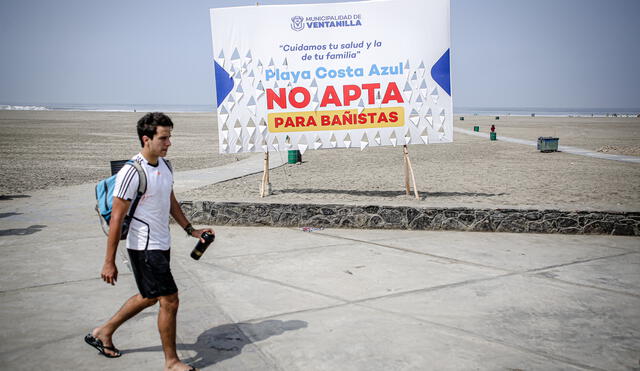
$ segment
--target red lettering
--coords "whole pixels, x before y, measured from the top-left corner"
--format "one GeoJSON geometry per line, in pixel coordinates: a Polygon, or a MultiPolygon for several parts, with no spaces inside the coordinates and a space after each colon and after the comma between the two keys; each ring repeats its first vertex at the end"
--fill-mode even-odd
{"type": "Polygon", "coordinates": [[[276,117],[275,120],[275,127],[278,128],[279,126],[283,124],[283,122],[284,122],[282,117],[276,117]]]}
{"type": "Polygon", "coordinates": [[[309,93],[307,89],[303,87],[296,87],[291,90],[288,97],[291,105],[296,108],[302,108],[306,107],[309,103],[311,98],[309,93]],[[303,95],[302,101],[297,101],[296,99],[299,93],[303,95]]]}
{"type": "Polygon", "coordinates": [[[398,121],[398,112],[393,111],[389,113],[389,117],[391,122],[394,123],[398,121]]]}
{"type": "Polygon", "coordinates": [[[316,122],[313,116],[309,116],[307,123],[307,126],[317,126],[316,122]]]}
{"type": "Polygon", "coordinates": [[[285,125],[285,127],[293,127],[295,126],[292,118],[291,117],[287,117],[285,125]]]}
{"type": "Polygon", "coordinates": [[[296,119],[295,126],[298,127],[302,126],[303,128],[305,125],[305,121],[304,117],[300,116],[296,116],[296,119]]]}
{"type": "Polygon", "coordinates": [[[377,123],[387,123],[388,121],[388,120],[384,112],[380,112],[377,123]]]}
{"type": "Polygon", "coordinates": [[[375,89],[379,89],[381,84],[377,83],[374,83],[370,84],[363,84],[361,88],[367,91],[368,100],[368,104],[371,105],[375,104],[375,89]]]}
{"type": "Polygon", "coordinates": [[[385,94],[382,101],[382,104],[385,104],[393,100],[399,103],[404,103],[403,99],[399,90],[395,82],[390,82],[388,86],[387,87],[385,94]]]}
{"type": "Polygon", "coordinates": [[[341,121],[340,120],[340,116],[338,115],[334,115],[331,125],[342,125],[341,121]]]}
{"type": "Polygon", "coordinates": [[[321,118],[321,124],[322,126],[326,126],[330,125],[330,120],[329,116],[325,115],[322,115],[321,118]]]}
{"type": "Polygon", "coordinates": [[[356,100],[360,98],[361,94],[361,89],[356,85],[344,85],[343,88],[344,105],[348,107],[351,103],[351,102],[356,100]]]}
{"type": "Polygon", "coordinates": [[[342,105],[340,100],[333,86],[329,85],[330,86],[327,86],[323,95],[320,106],[325,108],[328,104],[332,104],[336,106],[340,106],[342,105]]]}
{"type": "Polygon", "coordinates": [[[274,102],[281,108],[287,108],[286,99],[286,88],[279,88],[279,95],[271,89],[266,89],[267,108],[270,110],[274,108],[274,102]]]}

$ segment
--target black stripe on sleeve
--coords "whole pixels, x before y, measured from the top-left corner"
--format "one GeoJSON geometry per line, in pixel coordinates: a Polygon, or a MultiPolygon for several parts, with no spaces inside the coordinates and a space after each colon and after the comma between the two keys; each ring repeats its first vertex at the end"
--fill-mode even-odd
{"type": "Polygon", "coordinates": [[[127,171],[124,177],[120,187],[117,193],[116,194],[117,197],[124,199],[133,178],[137,171],[134,166],[129,165],[130,167],[127,171]]]}

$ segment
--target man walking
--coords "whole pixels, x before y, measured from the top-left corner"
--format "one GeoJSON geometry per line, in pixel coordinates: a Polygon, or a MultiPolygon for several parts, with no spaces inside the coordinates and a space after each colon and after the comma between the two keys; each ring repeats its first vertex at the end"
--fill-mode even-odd
{"type": "MultiPolygon", "coordinates": [[[[170,248],[169,215],[191,236],[199,238],[203,232],[213,233],[212,228],[194,229],[183,213],[173,191],[173,174],[169,163],[164,159],[171,144],[170,138],[173,124],[170,118],[162,113],[147,113],[137,122],[137,130],[142,148],[141,152],[131,159],[140,163],[145,172],[147,180],[147,190],[140,200],[130,225],[126,245],[139,293],[129,298],[110,320],[95,329],[84,338],[87,343],[97,349],[105,356],[111,358],[119,357],[121,353],[113,344],[112,339],[113,333],[126,321],[144,309],[159,302],[158,327],[165,358],[164,371],[196,370],[179,360],[176,350],[176,320],[179,301],[177,288],[170,270],[170,248]]],[[[118,272],[115,262],[122,222],[137,191],[139,182],[138,173],[134,166],[127,164],[118,173],[116,179],[107,249],[101,276],[105,282],[113,285],[117,282],[118,272]]]]}

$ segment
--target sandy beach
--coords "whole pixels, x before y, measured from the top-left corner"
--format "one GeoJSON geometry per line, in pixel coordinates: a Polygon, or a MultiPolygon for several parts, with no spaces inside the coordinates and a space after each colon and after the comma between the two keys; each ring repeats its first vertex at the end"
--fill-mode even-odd
{"type": "MultiPolygon", "coordinates": [[[[129,159],[141,149],[135,127],[137,120],[145,113],[121,112],[60,111],[15,111],[1,110],[0,118],[0,194],[19,194],[38,189],[97,181],[110,175],[109,161],[129,159]]],[[[215,113],[173,113],[169,115],[175,123],[170,158],[177,171],[214,167],[246,158],[247,154],[219,156],[215,113]]]]}
{"type": "MultiPolygon", "coordinates": [[[[408,146],[421,200],[405,195],[401,147],[387,147],[309,151],[303,153],[303,164],[285,165],[270,172],[273,195],[260,199],[258,192],[261,174],[255,174],[178,194],[180,200],[198,200],[297,203],[329,203],[466,207],[490,207],[550,208],[568,210],[605,210],[640,211],[640,165],[560,153],[539,153],[535,147],[486,139],[455,133],[453,143],[447,144],[408,146]]],[[[0,182],[0,195],[27,193],[31,190],[97,181],[109,174],[108,160],[128,158],[139,150],[134,124],[142,113],[34,111],[0,111],[0,170],[3,176],[0,182]]],[[[636,156],[640,155],[640,118],[521,117],[503,116],[498,121],[493,117],[466,116],[463,122],[456,116],[453,126],[470,130],[477,124],[482,132],[488,132],[490,125],[495,124],[498,135],[535,141],[539,136],[558,136],[562,145],[636,156]]],[[[175,113],[170,115],[176,125],[169,157],[177,171],[213,167],[244,159],[252,154],[218,155],[216,119],[213,113],[175,113]]],[[[287,152],[271,154],[286,159],[287,152]]]]}
{"type": "MultiPolygon", "coordinates": [[[[453,143],[408,146],[421,199],[405,195],[402,151],[400,147],[380,147],[364,149],[310,150],[304,153],[302,164],[284,166],[270,172],[273,195],[260,199],[258,192],[261,173],[205,187],[179,195],[186,200],[203,200],[302,203],[372,204],[381,205],[418,205],[428,207],[546,208],[550,209],[640,211],[640,165],[560,153],[540,153],[535,147],[486,139],[455,133],[453,143]]],[[[556,136],[560,138],[560,144],[594,150],[607,146],[626,149],[617,154],[640,155],[640,118],[503,117],[467,117],[462,122],[457,115],[453,126],[471,130],[477,124],[485,134],[493,123],[499,135],[536,141],[539,136],[556,136]]],[[[286,152],[277,154],[271,156],[286,156],[286,152]]]]}

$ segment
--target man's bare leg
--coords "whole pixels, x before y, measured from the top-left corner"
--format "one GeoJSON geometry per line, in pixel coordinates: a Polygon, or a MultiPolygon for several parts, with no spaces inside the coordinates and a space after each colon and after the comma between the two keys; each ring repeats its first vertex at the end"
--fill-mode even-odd
{"type": "MultiPolygon", "coordinates": [[[[126,321],[134,316],[144,309],[155,304],[159,300],[156,298],[148,299],[144,298],[138,293],[127,300],[111,319],[101,326],[96,328],[92,331],[92,335],[96,338],[101,340],[104,346],[113,346],[112,337],[113,333],[126,321]]],[[[105,349],[106,354],[115,355],[115,352],[105,349]]]]}
{"type": "Polygon", "coordinates": [[[181,362],[177,354],[176,347],[176,321],[179,302],[178,293],[159,297],[160,307],[158,318],[158,327],[160,334],[163,349],[165,357],[165,371],[176,371],[191,370],[191,367],[181,362]]]}

